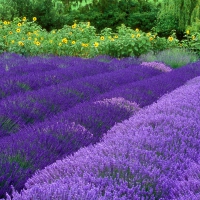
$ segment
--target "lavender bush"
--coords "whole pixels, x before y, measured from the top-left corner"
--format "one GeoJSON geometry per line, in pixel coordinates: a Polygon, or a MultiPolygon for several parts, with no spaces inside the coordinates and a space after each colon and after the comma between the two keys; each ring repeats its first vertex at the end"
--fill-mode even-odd
{"type": "Polygon", "coordinates": [[[141,107],[147,106],[157,101],[160,97],[166,93],[170,92],[177,88],[181,86],[187,81],[197,76],[200,76],[200,62],[196,62],[198,63],[193,63],[189,64],[186,66],[172,71],[167,73],[164,73],[158,76],[143,80],[144,81],[130,83],[117,88],[116,89],[109,92],[107,92],[94,98],[96,100],[101,100],[105,98],[122,97],[127,100],[134,102],[135,102],[141,107]]]}
{"type": "Polygon", "coordinates": [[[0,127],[0,137],[1,137],[20,130],[21,128],[39,121],[44,121],[44,119],[49,117],[62,111],[64,111],[74,106],[79,103],[83,102],[88,101],[97,95],[104,93],[124,84],[145,79],[154,76],[161,74],[158,70],[153,69],[136,65],[132,65],[128,68],[119,70],[116,71],[78,79],[43,88],[36,91],[28,91],[23,94],[17,94],[0,101],[0,121],[2,125],[0,127]]]}
{"type": "MultiPolygon", "coordinates": [[[[174,200],[195,197],[199,197],[200,189],[199,172],[200,174],[199,160],[200,140],[199,136],[200,128],[200,109],[199,105],[200,89],[200,77],[189,82],[185,85],[166,95],[157,102],[135,114],[133,117],[121,124],[116,125],[106,134],[101,142],[96,145],[81,149],[73,155],[58,161],[42,170],[37,172],[32,178],[27,181],[26,188],[20,194],[13,190],[13,200],[22,200],[36,198],[39,200],[62,199],[123,199],[170,199],[174,200]]],[[[11,197],[7,196],[7,200],[11,197]]]]}
{"type": "Polygon", "coordinates": [[[168,72],[172,71],[172,68],[168,66],[167,67],[164,63],[160,62],[142,62],[141,65],[143,66],[152,67],[159,70],[163,72],[168,72]]]}
{"type": "MultiPolygon", "coordinates": [[[[186,189],[191,188],[195,185],[197,189],[184,192],[176,193],[177,183],[171,180],[178,178],[185,166],[192,169],[184,174],[191,175],[196,167],[195,163],[190,164],[191,158],[182,156],[187,154],[187,152],[176,153],[165,156],[166,145],[162,137],[159,142],[158,134],[164,131],[169,135],[175,131],[164,127],[168,124],[179,133],[182,127],[181,123],[187,121],[178,116],[172,125],[166,116],[170,114],[175,118],[174,114],[164,106],[159,112],[156,123],[148,123],[150,119],[147,106],[145,113],[140,112],[136,126],[127,125],[127,130],[113,128],[108,134],[117,134],[112,138],[122,142],[114,141],[108,135],[108,145],[103,145],[107,140],[106,134],[99,147],[93,145],[99,141],[108,130],[117,123],[129,118],[141,109],[138,107],[145,107],[156,101],[163,95],[181,86],[188,80],[200,75],[199,62],[190,64],[180,69],[170,71],[168,67],[161,63],[156,62],[149,66],[142,66],[140,60],[133,58],[116,59],[108,57],[88,59],[49,56],[51,57],[26,57],[21,64],[12,66],[12,70],[4,71],[9,81],[5,82],[6,77],[0,81],[10,86],[7,92],[17,91],[17,87],[14,83],[20,80],[22,84],[21,87],[28,90],[28,84],[39,91],[25,91],[21,90],[19,94],[8,97],[0,101],[0,187],[0,198],[4,197],[5,193],[9,193],[6,198],[10,200],[11,184],[18,192],[13,191],[14,199],[102,199],[159,199],[171,197],[182,200],[186,198],[198,196],[199,191],[195,181],[181,182],[186,189]],[[37,171],[68,155],[67,159],[71,163],[62,166],[62,161],[57,161],[61,164],[55,170],[55,174],[51,173],[46,176],[46,183],[44,176],[37,178],[37,174],[27,182],[27,192],[17,193],[24,187],[24,183],[37,171]],[[164,145],[156,153],[148,146],[150,142],[154,145],[164,145]],[[163,124],[164,128],[160,128],[155,138],[153,134],[157,124],[163,124]],[[124,141],[120,130],[127,132],[133,139],[126,137],[124,141]],[[75,153],[79,149],[89,145],[89,147],[79,151],[84,153],[75,153]],[[169,184],[175,187],[174,193],[170,191],[169,184]],[[176,158],[179,162],[175,167],[170,165],[172,161],[176,164],[176,158]],[[44,86],[52,83],[56,85],[44,88],[39,88],[44,86]],[[160,120],[160,115],[164,112],[168,113],[160,120]],[[150,141],[147,145],[148,133],[150,133],[150,141]],[[46,75],[47,80],[42,80],[42,75],[46,75]],[[74,165],[73,153],[77,159],[74,165]],[[139,131],[137,137],[135,137],[135,130],[139,131]],[[87,162],[83,161],[81,157],[85,157],[87,162]],[[147,111],[147,119],[143,116],[147,111]],[[141,132],[144,137],[138,137],[141,132]],[[57,77],[54,83],[53,76],[57,77]],[[180,165],[183,159],[184,166],[180,165]],[[67,174],[62,173],[63,168],[67,174]],[[168,157],[170,169],[168,169],[168,157]],[[93,163],[87,163],[90,159],[93,163]],[[175,175],[169,176],[170,172],[175,175]],[[134,131],[129,133],[129,129],[134,131]],[[73,170],[73,166],[78,169],[73,170]],[[80,162],[83,166],[79,167],[80,162]],[[23,83],[27,83],[24,87],[23,83]]],[[[187,86],[197,84],[199,79],[193,79],[187,86]]],[[[181,109],[177,108],[176,112],[182,116],[181,109]]],[[[2,58],[4,61],[10,57],[4,55],[2,58]]],[[[173,138],[168,143],[173,143],[173,138]]],[[[196,149],[198,141],[194,145],[196,149]]],[[[188,177],[182,180],[189,180],[188,177]]],[[[169,101],[163,97],[167,103],[169,101]]]]}
{"type": "MultiPolygon", "coordinates": [[[[28,91],[34,90],[38,90],[40,88],[60,83],[75,79],[76,79],[88,76],[92,76],[97,74],[101,74],[106,72],[110,72],[116,70],[115,68],[111,69],[109,65],[102,63],[93,61],[93,62],[88,63],[80,62],[76,64],[68,61],[69,62],[65,62],[65,65],[70,64],[70,66],[60,68],[55,65],[46,64],[42,64],[42,67],[40,66],[41,64],[37,64],[26,66],[21,66],[21,69],[28,68],[36,71],[31,73],[29,69],[28,74],[20,75],[15,75],[15,77],[13,73],[16,70],[12,69],[12,75],[10,76],[6,76],[0,80],[0,99],[4,98],[8,96],[13,95],[20,92],[22,93],[28,91]],[[37,68],[45,69],[51,70],[49,71],[39,72],[38,73],[37,68]],[[53,70],[52,66],[55,66],[55,69],[53,70]]],[[[18,68],[14,68],[18,70],[20,69],[18,68]]]]}
{"type": "MultiPolygon", "coordinates": [[[[81,103],[65,112],[60,114],[41,124],[43,130],[49,130],[49,126],[55,122],[62,124],[62,123],[66,124],[66,119],[77,124],[80,124],[93,134],[90,140],[90,143],[94,143],[98,141],[107,130],[112,127],[115,123],[128,118],[133,114],[134,110],[139,110],[131,103],[121,98],[121,97],[130,98],[132,102],[139,99],[142,106],[150,105],[152,103],[165,93],[173,90],[183,84],[192,77],[199,75],[199,68],[194,65],[193,65],[167,73],[159,75],[160,78],[151,78],[123,86],[104,95],[100,95],[93,99],[98,99],[98,101],[81,103]],[[146,93],[145,91],[151,90],[157,91],[153,93],[146,93]],[[110,100],[105,100],[106,96],[111,96],[110,100]],[[117,94],[120,98],[111,98],[117,94]],[[131,93],[133,96],[129,97],[131,93]],[[145,102],[141,103],[143,99],[145,102]],[[173,81],[169,78],[172,77],[173,81]],[[161,83],[165,83],[162,86],[161,83]]],[[[7,137],[3,140],[5,145],[1,146],[1,151],[6,153],[5,150],[9,147],[11,150],[7,153],[9,155],[16,150],[23,152],[22,155],[26,155],[27,159],[33,163],[38,163],[38,165],[35,169],[46,165],[55,159],[59,159],[59,156],[65,155],[64,152],[70,152],[64,140],[58,144],[58,139],[47,139],[46,136],[44,138],[40,136],[34,131],[24,129],[10,137],[7,137]],[[38,147],[38,151],[34,151],[33,155],[27,152],[33,152],[33,150],[39,142],[43,147],[43,150],[38,147]],[[33,135],[31,139],[21,140],[22,136],[26,138],[27,132],[33,135]],[[41,138],[40,142],[33,137],[41,138]],[[31,143],[31,148],[29,142],[30,141],[36,141],[31,143]],[[44,149],[48,149],[47,153],[44,149]]],[[[54,128],[54,134],[59,133],[59,125],[56,132],[54,128]]],[[[37,123],[33,126],[33,128],[37,130],[37,123]]]]}
{"type": "MultiPolygon", "coordinates": [[[[4,171],[3,166],[6,167],[6,163],[9,161],[13,164],[15,175],[14,177],[9,174],[3,174],[3,180],[10,180],[15,187],[15,188],[19,190],[23,188],[25,182],[37,169],[41,169],[59,159],[76,151],[82,147],[95,143],[100,140],[104,132],[108,130],[116,123],[128,118],[139,110],[138,106],[121,98],[117,99],[108,99],[103,101],[86,103],[82,104],[71,110],[44,122],[28,128],[26,128],[17,133],[16,133],[9,137],[5,137],[0,140],[0,153],[1,151],[0,159],[3,165],[0,173],[4,171]],[[3,157],[11,158],[9,160],[4,161],[3,157]],[[29,174],[26,174],[27,170],[29,170],[29,174]],[[20,175],[20,180],[16,177],[20,175]],[[88,116],[86,113],[88,110],[88,116]],[[84,126],[80,125],[84,124],[84,126]]],[[[3,187],[0,191],[0,196],[5,194],[6,188],[9,193],[11,189],[9,185],[0,181],[3,187]]],[[[8,169],[12,170],[12,166],[8,169]]]]}

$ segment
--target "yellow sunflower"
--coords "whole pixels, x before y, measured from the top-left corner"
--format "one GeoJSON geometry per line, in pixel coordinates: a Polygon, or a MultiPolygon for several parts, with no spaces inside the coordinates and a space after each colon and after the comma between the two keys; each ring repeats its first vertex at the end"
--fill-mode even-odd
{"type": "Polygon", "coordinates": [[[63,37],[62,42],[66,44],[68,42],[67,38],[64,38],[63,37]]]}
{"type": "Polygon", "coordinates": [[[171,42],[172,42],[174,38],[171,36],[169,38],[168,36],[168,40],[171,42]]]}
{"type": "Polygon", "coordinates": [[[42,45],[41,44],[38,40],[35,44],[38,46],[42,45]]]}
{"type": "Polygon", "coordinates": [[[149,40],[151,41],[155,38],[152,37],[150,37],[149,40]]]}
{"type": "Polygon", "coordinates": [[[137,34],[136,37],[140,37],[140,34],[137,34]]]}
{"type": "Polygon", "coordinates": [[[104,36],[101,36],[100,39],[103,40],[105,39],[104,36]]]}
{"type": "Polygon", "coordinates": [[[24,46],[24,43],[21,41],[19,41],[18,44],[20,46],[24,46]]]}
{"type": "Polygon", "coordinates": [[[94,48],[95,46],[97,48],[99,45],[98,41],[97,43],[96,41],[94,44],[94,48]]]}
{"type": "Polygon", "coordinates": [[[73,24],[72,27],[74,30],[76,28],[76,24],[73,24]]]}

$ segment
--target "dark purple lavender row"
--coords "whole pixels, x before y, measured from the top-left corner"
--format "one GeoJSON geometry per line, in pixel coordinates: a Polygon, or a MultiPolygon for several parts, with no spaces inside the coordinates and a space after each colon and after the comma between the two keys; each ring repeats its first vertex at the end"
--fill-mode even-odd
{"type": "MultiPolygon", "coordinates": [[[[27,75],[15,75],[17,76],[12,75],[11,77],[7,76],[0,80],[0,100],[6,97],[20,92],[22,93],[28,91],[34,90],[38,90],[39,88],[48,86],[71,80],[88,76],[92,76],[94,75],[117,70],[117,69],[111,68],[108,64],[99,62],[92,61],[94,62],[79,62],[76,66],[74,62],[70,67],[65,68],[61,68],[55,67],[58,68],[54,70],[50,67],[51,71],[38,72],[38,71],[26,74],[27,75]]],[[[37,66],[32,66],[34,70],[38,65],[37,63],[37,66]]],[[[41,65],[45,65],[47,64],[43,64],[41,65]]],[[[49,63],[48,66],[50,66],[49,63]]]]}
{"type": "MultiPolygon", "coordinates": [[[[13,192],[14,200],[22,200],[31,199],[35,197],[39,200],[56,199],[62,200],[79,199],[91,200],[96,199],[108,200],[115,199],[132,199],[136,200],[143,199],[160,199],[181,200],[192,199],[196,200],[199,196],[200,186],[200,181],[199,177],[200,169],[199,162],[200,140],[200,108],[199,104],[200,90],[200,76],[162,98],[156,103],[140,111],[128,120],[121,124],[114,126],[105,136],[101,142],[94,146],[87,147],[80,150],[73,155],[57,161],[53,164],[38,172],[30,179],[26,182],[26,188],[21,193],[13,192]]],[[[7,200],[11,200],[8,196],[7,200]]]]}
{"type": "Polygon", "coordinates": [[[170,92],[178,87],[182,85],[187,81],[195,77],[200,76],[200,62],[196,63],[194,63],[172,71],[167,73],[164,73],[158,76],[153,77],[139,82],[135,82],[121,86],[111,91],[96,97],[92,100],[101,100],[106,98],[121,97],[122,97],[127,100],[135,102],[141,107],[143,107],[152,104],[152,103],[157,101],[161,96],[168,92],[170,92]]]}
{"type": "Polygon", "coordinates": [[[38,72],[42,71],[51,70],[58,68],[57,66],[49,63],[40,57],[30,58],[29,59],[23,56],[17,54],[5,53],[1,55],[0,56],[0,78],[5,78],[14,75],[19,75],[26,74],[32,72],[38,72]]]}
{"type": "Polygon", "coordinates": [[[4,53],[0,54],[0,72],[1,72],[3,68],[5,70],[6,67],[10,67],[8,68],[14,67],[18,65],[22,65],[27,64],[27,59],[25,57],[18,54],[12,53],[4,53]]]}
{"type": "Polygon", "coordinates": [[[128,118],[140,109],[135,103],[129,102],[121,98],[115,99],[107,99],[103,101],[96,102],[84,103],[69,111],[52,119],[28,128],[23,129],[19,132],[0,140],[0,153],[1,151],[0,159],[2,162],[0,166],[0,177],[3,177],[0,181],[1,188],[0,189],[0,199],[6,192],[11,193],[11,188],[9,182],[4,183],[5,180],[10,180],[16,189],[19,190],[23,188],[26,181],[36,170],[41,169],[59,159],[76,151],[82,147],[96,143],[101,138],[103,133],[110,129],[114,124],[128,118]],[[3,174],[6,166],[10,173],[3,174]],[[13,166],[14,176],[12,171],[13,166]]]}
{"type": "Polygon", "coordinates": [[[109,63],[112,66],[116,68],[121,67],[121,65],[125,65],[124,66],[132,64],[141,64],[142,62],[141,60],[135,57],[131,57],[123,58],[120,59],[111,57],[107,55],[101,55],[97,56],[93,58],[91,58],[91,60],[95,60],[101,62],[109,63]]]}
{"type": "Polygon", "coordinates": [[[72,107],[79,103],[83,102],[88,101],[95,96],[104,93],[120,86],[124,84],[145,79],[154,76],[162,74],[157,70],[151,68],[143,67],[136,65],[132,65],[131,67],[113,72],[96,75],[91,77],[87,77],[52,86],[47,87],[36,91],[28,91],[23,94],[19,94],[11,96],[1,101],[0,102],[0,137],[4,136],[17,131],[26,126],[33,123],[42,121],[47,118],[58,113],[59,112],[67,110],[72,107]]]}
{"type": "Polygon", "coordinates": [[[70,109],[66,112],[63,112],[51,118],[51,121],[59,121],[63,119],[66,119],[71,122],[74,122],[81,125],[91,132],[93,135],[93,143],[97,142],[102,136],[102,134],[106,132],[117,123],[129,118],[132,115],[139,110],[139,108],[136,104],[119,97],[120,98],[117,98],[105,99],[101,101],[91,102],[87,102],[79,104],[76,106],[70,109]]]}
{"type": "MultiPolygon", "coordinates": [[[[93,62],[93,65],[98,65],[99,62],[94,60],[86,59],[75,57],[53,57],[55,56],[45,58],[41,57],[26,57],[15,54],[7,54],[7,53],[0,56],[0,76],[1,78],[5,78],[11,76],[28,74],[32,72],[41,72],[53,70],[61,68],[71,68],[83,65],[91,65],[93,62]]],[[[121,66],[120,69],[125,67],[121,66]]],[[[109,65],[111,69],[113,67],[109,65]]]]}

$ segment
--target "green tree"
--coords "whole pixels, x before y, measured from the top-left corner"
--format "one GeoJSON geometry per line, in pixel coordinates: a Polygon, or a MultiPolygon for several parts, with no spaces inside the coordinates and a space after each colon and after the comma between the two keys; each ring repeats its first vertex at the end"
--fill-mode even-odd
{"type": "Polygon", "coordinates": [[[158,30],[162,32],[164,31],[168,31],[168,29],[175,29],[179,31],[185,31],[186,27],[194,22],[198,19],[200,19],[199,7],[200,5],[200,0],[163,0],[160,11],[158,15],[158,27],[157,25],[158,30]]]}

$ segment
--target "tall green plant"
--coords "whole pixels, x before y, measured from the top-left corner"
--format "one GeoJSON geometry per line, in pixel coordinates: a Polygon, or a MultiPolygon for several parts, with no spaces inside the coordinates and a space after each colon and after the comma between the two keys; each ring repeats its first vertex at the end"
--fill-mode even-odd
{"type": "Polygon", "coordinates": [[[184,32],[187,26],[192,24],[191,23],[195,20],[200,17],[200,15],[198,11],[198,7],[200,6],[200,0],[163,0],[160,11],[158,15],[158,23],[157,30],[162,32],[167,31],[172,28],[173,30],[175,26],[177,31],[178,30],[184,32]],[[164,22],[164,26],[163,24],[164,22]]]}

